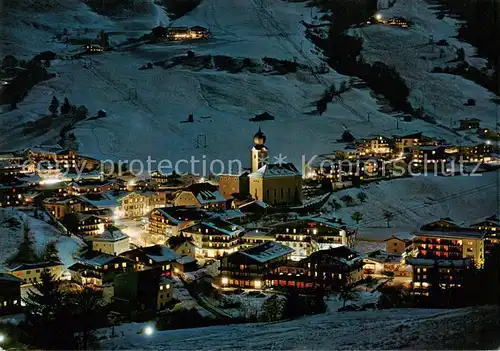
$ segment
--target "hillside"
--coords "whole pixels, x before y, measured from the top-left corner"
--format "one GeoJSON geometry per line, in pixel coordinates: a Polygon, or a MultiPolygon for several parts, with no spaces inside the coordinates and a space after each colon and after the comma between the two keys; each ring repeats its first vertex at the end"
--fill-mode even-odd
{"type": "Polygon", "coordinates": [[[151,337],[139,333],[145,324],[126,324],[115,328],[115,334],[123,336],[106,339],[105,335],[101,341],[103,348],[116,349],[143,349],[166,350],[174,349],[195,350],[273,349],[304,350],[340,349],[344,350],[367,349],[430,349],[483,348],[490,349],[498,346],[499,338],[495,337],[494,328],[483,330],[477,325],[478,320],[491,322],[494,327],[498,313],[495,309],[486,307],[454,310],[401,309],[342,313],[332,312],[285,322],[266,324],[248,324],[156,332],[151,337]]]}

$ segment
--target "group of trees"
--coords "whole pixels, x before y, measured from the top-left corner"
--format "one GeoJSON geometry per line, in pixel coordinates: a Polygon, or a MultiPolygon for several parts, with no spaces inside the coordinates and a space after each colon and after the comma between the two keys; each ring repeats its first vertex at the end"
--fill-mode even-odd
{"type": "Polygon", "coordinates": [[[30,228],[28,222],[24,222],[23,229],[23,240],[19,246],[17,252],[13,256],[8,259],[8,262],[13,263],[33,263],[49,261],[59,261],[59,256],[58,251],[56,247],[56,243],[53,241],[48,242],[45,246],[44,251],[40,254],[37,253],[35,246],[30,233],[30,228]]]}
{"type": "Polygon", "coordinates": [[[305,295],[301,294],[294,288],[290,288],[282,299],[277,295],[273,295],[266,299],[261,307],[260,320],[266,322],[273,322],[285,319],[292,319],[307,315],[322,313],[326,311],[327,307],[324,299],[325,293],[320,289],[316,290],[314,294],[310,295],[305,295]]]}
{"type": "Polygon", "coordinates": [[[79,119],[84,119],[88,116],[88,112],[87,108],[83,105],[77,108],[76,105],[70,104],[69,99],[65,97],[62,106],[56,96],[53,96],[50,104],[48,109],[52,116],[56,116],[59,110],[61,115],[71,115],[79,119]]]}
{"type": "Polygon", "coordinates": [[[84,349],[95,348],[94,337],[97,328],[107,326],[107,312],[102,301],[96,292],[88,288],[76,293],[65,293],[61,287],[61,281],[56,279],[47,271],[42,271],[39,282],[34,283],[34,288],[27,293],[25,312],[25,319],[19,326],[23,333],[23,341],[31,347],[42,349],[84,349]]]}
{"type": "MultiPolygon", "coordinates": [[[[347,31],[352,25],[364,22],[377,11],[376,2],[367,0],[359,0],[355,1],[339,0],[327,1],[317,0],[313,4],[336,15],[331,20],[328,37],[324,38],[311,32],[307,34],[309,38],[317,47],[321,48],[327,57],[330,66],[340,73],[361,78],[376,92],[385,96],[393,108],[406,112],[413,113],[413,109],[408,100],[409,90],[405,82],[394,67],[389,66],[379,61],[372,64],[365,63],[362,57],[363,38],[348,35],[347,31]]],[[[323,99],[318,102],[317,107],[321,114],[326,108],[325,104],[327,100],[323,99]]]]}

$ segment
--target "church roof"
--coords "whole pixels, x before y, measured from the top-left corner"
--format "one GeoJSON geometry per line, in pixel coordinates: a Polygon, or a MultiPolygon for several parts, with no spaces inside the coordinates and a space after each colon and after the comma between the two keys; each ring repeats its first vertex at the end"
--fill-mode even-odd
{"type": "Polygon", "coordinates": [[[250,174],[249,177],[254,178],[268,178],[284,176],[298,176],[302,175],[292,163],[282,163],[280,164],[267,164],[263,166],[256,171],[250,174]]]}

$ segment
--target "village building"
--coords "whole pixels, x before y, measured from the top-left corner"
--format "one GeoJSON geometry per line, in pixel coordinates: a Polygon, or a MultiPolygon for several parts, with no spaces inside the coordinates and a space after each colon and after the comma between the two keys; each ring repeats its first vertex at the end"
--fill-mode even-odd
{"type": "Polygon", "coordinates": [[[98,44],[86,44],[84,47],[85,51],[89,53],[100,53],[104,51],[104,47],[98,44]]]}
{"type": "Polygon", "coordinates": [[[5,273],[0,273],[0,316],[13,313],[19,313],[22,301],[21,298],[21,285],[23,282],[23,280],[13,275],[5,273]]]}
{"type": "Polygon", "coordinates": [[[206,28],[199,26],[195,26],[191,27],[166,27],[166,33],[168,40],[176,41],[179,40],[199,40],[208,38],[208,32],[206,28]]]}
{"type": "Polygon", "coordinates": [[[445,217],[425,224],[421,226],[420,230],[423,231],[456,231],[461,230],[460,226],[454,221],[450,218],[449,217],[445,217]]]}
{"type": "Polygon", "coordinates": [[[297,262],[289,262],[273,269],[267,276],[267,280],[266,284],[271,287],[279,288],[294,287],[300,289],[313,290],[317,289],[331,291],[338,291],[342,286],[355,284],[361,280],[364,276],[362,256],[358,253],[345,246],[340,246],[324,250],[316,251],[306,258],[297,262]]]}
{"type": "Polygon", "coordinates": [[[36,164],[55,164],[62,169],[78,169],[80,174],[83,171],[92,171],[98,169],[100,166],[100,161],[93,158],[81,155],[75,151],[64,149],[57,145],[52,146],[44,146],[36,147],[26,150],[27,158],[36,164]],[[42,161],[50,161],[47,163],[42,161]]]}
{"type": "Polygon", "coordinates": [[[414,147],[421,146],[436,146],[441,145],[443,141],[439,139],[426,136],[421,132],[416,133],[400,136],[394,136],[394,153],[402,153],[404,154],[411,153],[414,147]]]}
{"type": "Polygon", "coordinates": [[[197,254],[197,252],[199,249],[197,245],[192,242],[188,240],[185,240],[180,243],[174,246],[171,246],[171,249],[178,254],[184,257],[189,257],[196,258],[197,254]]]}
{"type": "Polygon", "coordinates": [[[185,188],[179,192],[174,201],[174,206],[196,206],[200,208],[218,210],[222,210],[227,209],[227,202],[226,200],[219,191],[218,187],[209,183],[195,183],[185,188]]]}
{"type": "Polygon", "coordinates": [[[59,198],[51,197],[43,200],[43,205],[46,210],[58,220],[63,219],[66,214],[82,212],[86,209],[85,203],[79,199],[75,197],[59,198]]]}
{"type": "Polygon", "coordinates": [[[0,207],[11,207],[22,206],[28,203],[30,201],[26,198],[26,194],[29,190],[30,186],[18,181],[14,180],[4,184],[0,184],[0,207]]]}
{"type": "Polygon", "coordinates": [[[24,263],[12,263],[4,266],[4,271],[22,280],[22,285],[29,285],[40,281],[40,276],[43,271],[48,271],[53,275],[55,279],[59,279],[62,275],[64,268],[63,264],[58,261],[50,261],[52,262],[24,263]]]}
{"type": "Polygon", "coordinates": [[[493,215],[471,225],[470,228],[483,232],[494,234],[498,233],[500,236],[500,221],[497,215],[493,215]]]}
{"type": "Polygon", "coordinates": [[[192,238],[193,243],[198,247],[197,252],[198,256],[212,258],[223,256],[239,250],[241,237],[244,235],[244,228],[217,217],[206,220],[203,220],[197,223],[188,226],[183,229],[182,232],[184,236],[192,238]]]}
{"type": "Polygon", "coordinates": [[[413,147],[412,156],[412,161],[413,163],[423,167],[428,167],[428,164],[442,163],[446,161],[448,157],[445,146],[417,146],[413,147]]]}
{"type": "Polygon", "coordinates": [[[102,253],[91,252],[85,256],[76,258],[76,262],[67,269],[71,275],[71,279],[79,284],[100,287],[104,284],[113,282],[115,276],[125,273],[130,272],[134,270],[134,262],[126,258],[118,256],[102,253]]]}
{"type": "Polygon", "coordinates": [[[463,287],[469,274],[472,270],[474,266],[473,260],[467,259],[451,260],[443,259],[421,258],[410,258],[407,263],[413,268],[412,279],[412,293],[416,294],[420,294],[428,296],[430,291],[438,284],[440,289],[459,288],[463,287]]]}
{"type": "Polygon", "coordinates": [[[266,275],[274,268],[287,261],[293,249],[276,242],[266,242],[242,251],[237,251],[222,258],[220,265],[220,287],[235,287],[251,289],[261,289],[264,287],[266,275]]]}
{"type": "Polygon", "coordinates": [[[174,236],[179,235],[182,228],[189,223],[208,218],[209,214],[204,210],[196,206],[175,206],[171,207],[163,207],[152,210],[149,215],[149,233],[153,235],[174,236]]]}
{"type": "Polygon", "coordinates": [[[393,149],[392,145],[392,141],[390,138],[383,136],[379,135],[373,137],[364,139],[357,141],[356,145],[357,149],[357,154],[360,156],[370,156],[387,157],[391,155],[393,149]]]}
{"type": "Polygon", "coordinates": [[[259,216],[264,215],[267,211],[269,207],[265,202],[257,200],[254,200],[243,204],[238,207],[238,210],[242,212],[245,216],[259,216]]]}
{"type": "Polygon", "coordinates": [[[81,195],[91,193],[103,193],[108,191],[117,190],[118,186],[116,182],[110,180],[90,179],[83,179],[75,182],[71,182],[68,187],[68,191],[70,195],[81,195]]]}
{"type": "Polygon", "coordinates": [[[219,176],[219,183],[218,181],[220,191],[223,197],[227,199],[234,198],[235,194],[240,197],[245,197],[249,195],[249,177],[248,179],[249,172],[245,171],[238,174],[223,174],[219,176]]]}
{"type": "Polygon", "coordinates": [[[246,249],[263,243],[268,242],[276,241],[276,235],[272,231],[272,229],[268,228],[253,228],[245,231],[245,232],[242,238],[241,248],[246,249]]]}
{"type": "Polygon", "coordinates": [[[357,158],[357,149],[356,145],[352,144],[347,144],[339,149],[334,151],[336,161],[337,160],[353,160],[357,158]]]}
{"type": "Polygon", "coordinates": [[[463,161],[476,162],[487,162],[491,160],[491,155],[494,151],[494,146],[490,144],[486,143],[479,143],[481,144],[469,145],[465,145],[459,146],[459,155],[463,161]]]}
{"type": "Polygon", "coordinates": [[[85,237],[85,241],[90,242],[92,251],[100,252],[111,255],[119,255],[124,252],[130,250],[130,241],[128,235],[117,229],[108,228],[103,232],[97,235],[93,235],[85,237]]]}
{"type": "Polygon", "coordinates": [[[481,267],[484,263],[485,257],[485,233],[471,231],[467,231],[422,231],[415,233],[415,237],[413,240],[413,245],[415,253],[411,256],[418,258],[423,258],[451,260],[471,259],[477,267],[481,267]]]}
{"type": "Polygon", "coordinates": [[[177,259],[181,258],[181,256],[169,248],[164,245],[155,245],[151,246],[138,248],[121,253],[120,256],[124,257],[134,262],[135,270],[143,270],[151,268],[158,268],[161,270],[161,274],[165,276],[170,276],[172,272],[172,265],[177,259]]]}
{"type": "Polygon", "coordinates": [[[178,259],[174,262],[173,263],[173,268],[174,274],[178,274],[195,271],[199,268],[198,267],[197,260],[194,258],[189,256],[185,256],[178,259]]]}
{"type": "Polygon", "coordinates": [[[407,251],[412,249],[413,239],[416,237],[413,234],[405,232],[396,233],[389,238],[385,239],[386,251],[390,253],[401,255],[407,251]]]}
{"type": "Polygon", "coordinates": [[[98,235],[103,233],[112,223],[112,219],[113,213],[109,210],[87,210],[87,211],[76,213],[74,214],[76,222],[77,233],[83,236],[98,235]]]}
{"type": "Polygon", "coordinates": [[[291,259],[297,261],[305,258],[311,255],[315,251],[328,249],[344,245],[344,246],[353,247],[355,243],[355,233],[344,226],[331,220],[319,217],[303,219],[271,226],[276,241],[293,249],[291,259]]]}
{"type": "Polygon", "coordinates": [[[412,267],[401,262],[402,260],[402,255],[397,253],[393,253],[385,251],[380,250],[376,250],[367,254],[363,259],[364,267],[363,265],[364,274],[369,275],[373,274],[378,275],[386,274],[390,272],[394,274],[394,276],[403,276],[412,277],[412,267]]]}
{"type": "Polygon", "coordinates": [[[480,120],[476,118],[465,118],[467,119],[463,119],[459,120],[460,125],[460,129],[463,130],[472,129],[476,129],[480,128],[480,120]]]}

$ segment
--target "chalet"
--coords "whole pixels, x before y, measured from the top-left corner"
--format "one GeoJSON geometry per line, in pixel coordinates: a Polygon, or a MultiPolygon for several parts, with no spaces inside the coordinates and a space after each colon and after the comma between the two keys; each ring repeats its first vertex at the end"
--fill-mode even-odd
{"type": "Polygon", "coordinates": [[[30,188],[29,186],[21,182],[14,180],[0,185],[0,207],[6,207],[23,206],[28,202],[26,198],[26,194],[30,188]]]}
{"type": "Polygon", "coordinates": [[[463,119],[459,120],[460,125],[460,129],[464,130],[471,129],[476,129],[480,128],[480,120],[476,118],[466,118],[468,119],[463,119]]]}
{"type": "Polygon", "coordinates": [[[445,151],[447,147],[441,146],[417,146],[413,148],[412,155],[412,162],[423,167],[427,167],[427,164],[432,163],[441,163],[446,161],[448,157],[445,151]]]}
{"type": "Polygon", "coordinates": [[[75,213],[75,222],[76,232],[83,236],[98,235],[103,233],[112,223],[112,219],[113,213],[109,210],[89,210],[83,212],[75,213]]]}
{"type": "Polygon", "coordinates": [[[253,200],[255,201],[248,202],[239,206],[238,209],[247,216],[250,215],[262,215],[266,213],[269,207],[265,202],[257,200],[253,200]]]}
{"type": "Polygon", "coordinates": [[[236,287],[252,289],[262,289],[264,286],[266,275],[274,268],[287,261],[289,256],[293,250],[288,247],[276,242],[267,242],[242,251],[237,251],[222,258],[220,266],[220,287],[236,287]]]}
{"type": "Polygon", "coordinates": [[[24,168],[22,164],[16,163],[12,161],[0,161],[0,176],[10,175],[13,176],[21,174],[24,170],[24,168]]]}
{"type": "Polygon", "coordinates": [[[209,214],[204,210],[196,206],[175,206],[173,207],[163,207],[152,210],[149,215],[149,232],[153,235],[175,236],[179,235],[180,231],[186,224],[204,219],[209,218],[209,214]]]}
{"type": "Polygon", "coordinates": [[[164,245],[152,245],[154,246],[142,247],[121,253],[120,256],[124,257],[134,262],[136,270],[144,270],[153,267],[161,268],[162,275],[170,276],[172,271],[172,265],[177,259],[181,258],[181,256],[169,248],[164,245]]]}
{"type": "Polygon", "coordinates": [[[325,250],[321,250],[313,253],[301,262],[307,264],[308,275],[312,278],[314,285],[324,289],[330,289],[334,290],[339,288],[344,285],[350,285],[355,283],[363,278],[363,261],[361,255],[345,246],[340,246],[325,250]]]}
{"type": "Polygon", "coordinates": [[[460,226],[454,222],[451,218],[447,217],[445,218],[440,218],[440,219],[423,225],[420,229],[422,231],[445,231],[449,230],[450,231],[455,231],[460,230],[460,226]]]}
{"type": "Polygon", "coordinates": [[[115,228],[108,228],[103,232],[97,235],[93,235],[85,237],[85,241],[87,241],[91,244],[91,248],[93,251],[100,252],[111,255],[119,255],[124,252],[128,251],[130,248],[130,241],[128,235],[119,230],[115,228]]]}
{"type": "Polygon", "coordinates": [[[392,141],[390,138],[383,136],[379,135],[374,137],[360,140],[356,144],[357,150],[357,154],[361,156],[376,156],[385,157],[391,154],[393,149],[392,145],[392,141]]]}
{"type": "Polygon", "coordinates": [[[462,158],[463,161],[476,162],[483,162],[491,160],[491,155],[494,151],[493,145],[486,143],[480,143],[482,144],[470,145],[464,145],[459,147],[459,154],[462,158]]]}
{"type": "Polygon", "coordinates": [[[397,153],[403,153],[403,154],[412,152],[413,148],[419,146],[437,146],[442,144],[442,140],[426,136],[421,132],[416,133],[400,136],[394,136],[394,143],[395,149],[393,150],[397,153]]]}
{"type": "Polygon", "coordinates": [[[412,233],[400,232],[393,235],[389,238],[385,240],[386,250],[389,254],[390,253],[401,255],[405,252],[411,249],[413,241],[415,237],[412,233]]]}
{"type": "Polygon", "coordinates": [[[363,265],[364,274],[383,274],[387,272],[392,272],[396,276],[411,276],[412,270],[405,264],[401,263],[402,258],[401,254],[393,253],[381,250],[377,250],[367,254],[363,259],[364,267],[363,265]]]}
{"type": "Polygon", "coordinates": [[[198,265],[196,259],[187,255],[176,260],[173,264],[174,273],[176,274],[194,271],[198,269],[198,265]]]}
{"type": "Polygon", "coordinates": [[[316,251],[344,245],[350,247],[354,246],[355,240],[355,233],[349,230],[344,226],[331,220],[319,217],[303,219],[286,223],[282,223],[271,227],[276,237],[276,241],[284,245],[291,247],[294,251],[291,256],[291,260],[300,260],[309,256],[316,251]]]}
{"type": "Polygon", "coordinates": [[[126,258],[102,253],[91,252],[83,257],[76,258],[76,262],[68,268],[72,278],[72,280],[82,285],[86,285],[101,286],[113,281],[114,277],[120,274],[130,272],[134,270],[134,262],[126,258]]]}
{"type": "Polygon", "coordinates": [[[21,298],[21,285],[23,282],[23,280],[13,275],[5,273],[0,273],[0,316],[3,315],[13,313],[18,313],[20,309],[22,301],[21,298]]]}
{"type": "Polygon", "coordinates": [[[123,192],[116,197],[116,198],[120,205],[118,210],[121,217],[126,218],[136,218],[141,217],[149,213],[153,208],[152,197],[153,199],[153,192],[140,192],[123,192]]]}
{"type": "Polygon", "coordinates": [[[267,242],[271,242],[276,240],[276,235],[272,231],[272,229],[266,228],[254,228],[256,229],[246,230],[242,238],[241,247],[245,249],[267,242]]]}
{"type": "Polygon", "coordinates": [[[288,262],[272,269],[267,276],[266,285],[273,287],[292,287],[309,290],[319,289],[324,290],[337,290],[346,285],[350,285],[354,284],[362,279],[364,274],[363,269],[363,261],[361,255],[345,246],[341,246],[324,250],[316,251],[306,258],[300,261],[294,262],[288,262]]]}
{"type": "Polygon", "coordinates": [[[43,262],[26,264],[22,263],[12,263],[4,267],[6,273],[13,275],[22,280],[22,285],[27,285],[35,283],[40,280],[40,276],[43,271],[49,271],[56,279],[60,279],[62,275],[64,267],[62,263],[58,261],[53,261],[49,262],[43,262]]]}
{"type": "Polygon", "coordinates": [[[471,225],[470,227],[474,229],[482,232],[493,233],[500,233],[500,221],[497,215],[493,215],[471,225]]]}
{"type": "Polygon", "coordinates": [[[215,217],[207,220],[203,220],[198,223],[186,227],[181,231],[186,237],[191,237],[198,248],[197,253],[200,257],[207,257],[211,258],[218,257],[232,253],[239,249],[241,239],[244,234],[245,229],[220,218],[215,217]]]}
{"type": "Polygon", "coordinates": [[[470,259],[473,260],[476,266],[480,267],[484,264],[485,254],[485,233],[470,231],[424,231],[416,232],[413,241],[414,252],[413,256],[417,258],[424,258],[452,260],[470,259]]]}
{"type": "Polygon", "coordinates": [[[410,258],[407,263],[411,266],[413,271],[412,278],[412,292],[415,294],[429,295],[429,292],[433,289],[433,285],[439,285],[439,288],[443,289],[447,289],[455,287],[459,288],[463,286],[466,280],[468,273],[472,271],[474,264],[472,260],[468,259],[449,260],[445,259],[415,258],[410,258]]]}
{"type": "Polygon", "coordinates": [[[117,190],[117,185],[114,181],[95,179],[87,179],[78,181],[69,184],[69,195],[79,195],[91,193],[101,193],[113,190],[117,190]]]}
{"type": "Polygon", "coordinates": [[[57,219],[62,219],[67,214],[81,212],[86,209],[85,203],[78,198],[74,197],[60,198],[53,197],[44,199],[43,204],[44,208],[57,219]]]}
{"type": "Polygon", "coordinates": [[[352,144],[348,144],[343,147],[335,151],[335,158],[338,160],[352,160],[357,158],[357,149],[356,145],[352,144]]]}
{"type": "Polygon", "coordinates": [[[186,240],[174,246],[171,246],[171,249],[178,254],[184,257],[188,256],[189,257],[195,258],[197,256],[197,252],[199,249],[197,245],[192,242],[188,240],[186,240]]]}
{"type": "Polygon", "coordinates": [[[174,201],[174,206],[195,206],[207,209],[218,209],[222,210],[227,208],[226,200],[219,191],[217,186],[207,183],[195,183],[182,190],[176,197],[174,201]]]}

